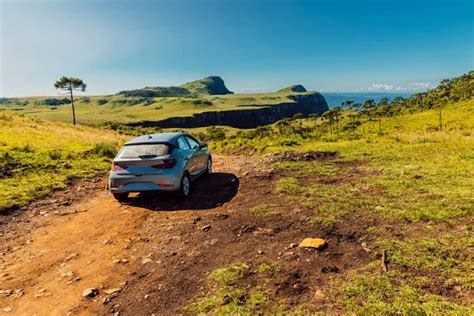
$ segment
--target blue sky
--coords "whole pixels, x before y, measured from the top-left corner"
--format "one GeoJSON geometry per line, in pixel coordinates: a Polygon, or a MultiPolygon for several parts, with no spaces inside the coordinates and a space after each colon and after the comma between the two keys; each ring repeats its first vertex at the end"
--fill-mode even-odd
{"type": "Polygon", "coordinates": [[[474,68],[474,0],[428,1],[385,1],[381,0],[363,1],[233,0],[82,1],[0,0],[1,53],[0,74],[0,96],[54,95],[53,81],[64,75],[81,77],[88,85],[88,94],[104,94],[146,86],[179,84],[209,75],[221,75],[231,90],[242,92],[270,91],[292,84],[300,83],[312,90],[325,91],[419,91],[436,84],[442,79],[463,74],[474,68]]]}

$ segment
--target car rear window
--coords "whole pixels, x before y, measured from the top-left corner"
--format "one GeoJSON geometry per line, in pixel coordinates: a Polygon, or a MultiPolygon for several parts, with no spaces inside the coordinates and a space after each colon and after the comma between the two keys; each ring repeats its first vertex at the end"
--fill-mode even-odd
{"type": "Polygon", "coordinates": [[[118,158],[151,158],[159,156],[167,155],[169,152],[169,146],[165,144],[138,144],[136,145],[128,145],[123,147],[118,156],[118,158]]]}

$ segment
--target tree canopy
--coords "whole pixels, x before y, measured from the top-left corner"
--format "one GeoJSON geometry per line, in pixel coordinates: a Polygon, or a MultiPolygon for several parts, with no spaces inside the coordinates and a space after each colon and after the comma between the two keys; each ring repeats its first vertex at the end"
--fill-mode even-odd
{"type": "Polygon", "coordinates": [[[73,90],[80,91],[84,92],[86,89],[86,85],[82,80],[78,78],[62,76],[61,78],[54,83],[54,87],[57,89],[72,91],[73,90]]]}

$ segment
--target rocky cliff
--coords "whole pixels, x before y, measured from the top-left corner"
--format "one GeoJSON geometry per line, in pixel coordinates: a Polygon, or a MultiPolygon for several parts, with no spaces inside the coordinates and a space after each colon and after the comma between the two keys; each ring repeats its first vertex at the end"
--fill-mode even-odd
{"type": "Polygon", "coordinates": [[[310,114],[320,114],[329,109],[323,96],[316,92],[290,95],[287,97],[295,101],[290,102],[264,106],[260,105],[255,109],[245,109],[245,106],[238,110],[218,111],[212,111],[197,113],[191,116],[178,117],[174,117],[156,121],[145,121],[128,124],[134,126],[170,128],[186,128],[203,127],[215,125],[222,125],[240,128],[253,128],[262,125],[271,124],[281,119],[293,116],[298,113],[302,113],[304,117],[310,114]]]}

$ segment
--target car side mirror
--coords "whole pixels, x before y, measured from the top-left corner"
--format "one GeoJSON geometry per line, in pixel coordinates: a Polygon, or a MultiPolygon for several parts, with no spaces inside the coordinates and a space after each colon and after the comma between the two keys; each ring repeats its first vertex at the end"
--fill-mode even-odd
{"type": "Polygon", "coordinates": [[[202,148],[206,148],[209,146],[207,144],[203,143],[201,143],[200,146],[201,150],[202,148]]]}

